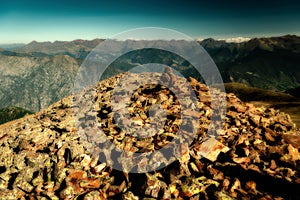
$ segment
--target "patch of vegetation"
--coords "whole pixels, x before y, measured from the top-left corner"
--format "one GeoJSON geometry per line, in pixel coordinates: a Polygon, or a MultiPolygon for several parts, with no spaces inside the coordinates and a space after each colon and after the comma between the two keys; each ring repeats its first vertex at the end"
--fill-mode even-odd
{"type": "Polygon", "coordinates": [[[4,108],[0,109],[0,124],[3,124],[10,121],[21,118],[28,114],[33,114],[33,112],[17,107],[6,107],[8,108],[4,108]]]}
{"type": "Polygon", "coordinates": [[[276,102],[296,102],[300,100],[291,95],[279,92],[270,91],[248,86],[246,84],[238,83],[225,83],[224,85],[227,93],[233,93],[243,101],[249,102],[250,101],[255,101],[276,102]]]}
{"type": "Polygon", "coordinates": [[[294,96],[300,98],[300,86],[297,87],[286,91],[285,92],[294,96]]]}

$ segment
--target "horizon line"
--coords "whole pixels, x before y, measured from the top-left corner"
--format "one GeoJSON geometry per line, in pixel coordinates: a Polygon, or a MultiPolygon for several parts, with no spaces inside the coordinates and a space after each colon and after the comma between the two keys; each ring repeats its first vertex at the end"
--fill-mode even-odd
{"type": "MultiPolygon", "coordinates": [[[[86,38],[86,39],[81,38],[77,38],[68,40],[42,40],[44,41],[38,40],[32,40],[29,42],[9,42],[1,43],[0,41],[0,45],[27,45],[34,42],[39,43],[46,43],[65,42],[72,42],[80,40],[86,41],[101,40],[110,40],[108,39],[119,41],[142,41],[161,40],[165,41],[174,40],[185,40],[183,39],[153,39],[149,40],[149,39],[130,38],[122,40],[118,39],[110,38],[103,38],[95,37],[97,38],[90,39],[86,38]]],[[[224,41],[228,43],[237,43],[246,42],[252,39],[259,38],[272,38],[289,36],[293,36],[300,37],[300,34],[282,34],[282,35],[262,36],[246,37],[242,36],[232,37],[193,37],[194,41],[198,41],[200,42],[208,39],[212,39],[218,41],[224,41]]]]}

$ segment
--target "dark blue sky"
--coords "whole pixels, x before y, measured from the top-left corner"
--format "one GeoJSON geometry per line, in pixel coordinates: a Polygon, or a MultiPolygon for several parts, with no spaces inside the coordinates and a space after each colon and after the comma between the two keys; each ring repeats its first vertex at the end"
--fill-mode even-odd
{"type": "Polygon", "coordinates": [[[101,1],[102,0],[94,1],[89,0],[81,1],[77,0],[69,1],[60,1],[56,0],[48,1],[35,0],[21,1],[19,0],[5,1],[0,0],[0,43],[25,42],[29,42],[33,40],[44,41],[83,39],[106,38],[123,31],[134,28],[147,27],[161,27],[174,29],[184,33],[194,38],[203,38],[212,37],[216,38],[249,37],[274,36],[288,34],[300,34],[300,2],[296,0],[274,1],[259,1],[261,2],[235,0],[185,1],[174,0],[172,1],[143,0],[123,1],[119,0],[101,1]]]}

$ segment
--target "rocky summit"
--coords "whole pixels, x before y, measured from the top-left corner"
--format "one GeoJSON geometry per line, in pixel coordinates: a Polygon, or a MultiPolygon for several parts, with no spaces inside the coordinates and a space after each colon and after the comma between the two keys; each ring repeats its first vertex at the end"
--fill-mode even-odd
{"type": "MultiPolygon", "coordinates": [[[[150,127],[155,124],[157,115],[150,116],[152,105],[157,104],[166,112],[166,122],[157,134],[151,134],[144,137],[135,137],[129,134],[127,129],[122,129],[116,125],[117,116],[113,115],[112,100],[113,91],[124,74],[104,80],[79,93],[61,100],[40,112],[0,126],[0,199],[127,199],[263,199],[297,199],[300,195],[299,159],[300,133],[288,115],[272,108],[256,107],[249,103],[244,103],[231,93],[226,95],[226,113],[222,127],[215,126],[216,138],[209,137],[208,133],[213,116],[211,88],[190,77],[189,82],[199,102],[193,105],[200,111],[192,112],[187,105],[181,105],[175,94],[165,86],[151,84],[138,88],[132,93],[128,107],[130,114],[130,121],[123,120],[122,123],[133,124],[137,127],[150,127]],[[137,163],[127,163],[114,159],[112,150],[106,147],[106,140],[108,140],[124,152],[128,158],[136,153],[157,151],[177,139],[178,128],[183,122],[180,112],[185,112],[187,116],[196,117],[200,123],[189,125],[197,130],[190,145],[179,144],[180,154],[172,163],[153,171],[142,173],[127,173],[134,168],[139,172],[143,172],[150,165],[167,162],[169,158],[159,153],[150,158],[143,159],[137,163]],[[123,172],[113,167],[119,161],[124,168],[123,172]],[[81,104],[90,109],[83,110],[81,104]]],[[[182,78],[171,74],[167,71],[161,78],[171,81],[174,88],[180,89],[182,78]]],[[[127,74],[132,80],[151,79],[159,74],[127,74]]],[[[121,102],[121,96],[114,101],[121,102]]],[[[188,128],[184,129],[188,138],[188,128]]]]}

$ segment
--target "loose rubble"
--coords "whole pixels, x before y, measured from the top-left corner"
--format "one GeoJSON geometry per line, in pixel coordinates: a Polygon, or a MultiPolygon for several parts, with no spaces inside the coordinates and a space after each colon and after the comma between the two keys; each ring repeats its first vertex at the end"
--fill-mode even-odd
{"type": "MultiPolygon", "coordinates": [[[[173,93],[163,86],[149,85],[138,89],[132,96],[130,105],[132,117],[129,123],[133,122],[139,126],[146,126],[149,122],[147,113],[152,104],[159,103],[167,113],[167,121],[161,133],[151,135],[142,140],[128,135],[117,128],[111,115],[111,105],[110,98],[112,92],[122,74],[98,83],[97,87],[90,88],[75,96],[75,100],[87,104],[84,99],[92,96],[95,101],[90,103],[95,108],[89,113],[82,112],[72,104],[73,97],[65,98],[40,112],[9,124],[0,126],[0,199],[123,199],[127,200],[150,199],[295,199],[300,196],[300,179],[299,175],[300,165],[299,149],[300,145],[300,132],[295,126],[288,115],[271,108],[255,107],[251,104],[242,102],[233,94],[227,94],[227,111],[223,128],[216,130],[218,135],[216,144],[206,136],[213,112],[211,108],[209,88],[190,77],[191,85],[200,101],[198,105],[199,113],[190,112],[189,114],[199,117],[199,129],[191,147],[182,146],[182,154],[180,158],[164,168],[149,173],[128,173],[116,170],[110,167],[110,163],[101,162],[98,156],[107,157],[107,161],[111,155],[109,149],[105,152],[98,152],[97,147],[106,138],[98,138],[90,141],[92,135],[83,135],[83,129],[90,126],[93,122],[89,119],[95,117],[102,126],[102,130],[109,139],[121,148],[128,152],[146,152],[156,150],[171,142],[176,136],[177,129],[181,122],[180,116],[181,108],[173,93]],[[75,126],[74,112],[77,118],[82,118],[86,126],[75,126]],[[206,145],[214,144],[212,150],[205,156],[201,155],[206,145]]],[[[163,78],[172,80],[172,84],[180,83],[181,78],[165,74],[163,78]]],[[[152,162],[164,162],[163,155],[158,155],[152,162]]],[[[140,162],[138,167],[144,167],[151,161],[144,161],[144,165],[140,162]]]]}

